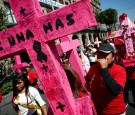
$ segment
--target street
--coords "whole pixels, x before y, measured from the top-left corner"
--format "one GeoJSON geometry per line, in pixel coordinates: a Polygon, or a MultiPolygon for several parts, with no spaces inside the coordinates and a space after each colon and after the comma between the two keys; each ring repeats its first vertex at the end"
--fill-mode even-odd
{"type": "Polygon", "coordinates": [[[133,103],[132,105],[133,101],[133,100],[131,92],[129,90],[129,101],[130,103],[127,108],[126,115],[135,115],[135,108],[132,107],[133,103]]]}
{"type": "MultiPolygon", "coordinates": [[[[17,115],[15,111],[13,110],[11,102],[12,93],[11,93],[7,95],[3,98],[3,103],[0,104],[0,115],[17,115]],[[4,102],[5,103],[7,104],[4,106],[2,106],[4,102]]],[[[127,108],[126,115],[135,115],[135,110],[132,106],[132,104],[129,104],[127,108]]],[[[129,99],[130,103],[133,103],[133,99],[130,91],[129,94],[129,99]]],[[[44,95],[41,95],[44,100],[47,101],[44,95]]],[[[47,102],[47,106],[48,108],[48,104],[47,102]]]]}

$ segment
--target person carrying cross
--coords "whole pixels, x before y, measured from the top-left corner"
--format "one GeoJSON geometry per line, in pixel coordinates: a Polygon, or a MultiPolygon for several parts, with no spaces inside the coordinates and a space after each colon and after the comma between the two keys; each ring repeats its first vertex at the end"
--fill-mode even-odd
{"type": "MultiPolygon", "coordinates": [[[[124,95],[125,105],[127,108],[128,104],[129,104],[135,108],[135,72],[135,67],[133,66],[129,66],[131,67],[125,67],[127,75],[127,79],[126,84],[124,90],[124,95]],[[133,101],[134,103],[132,104],[129,103],[129,94],[128,96],[129,89],[131,90],[133,98],[133,101]]],[[[124,65],[122,60],[125,58],[126,54],[126,51],[124,41],[121,39],[115,39],[114,42],[117,52],[117,55],[115,57],[115,63],[121,64],[123,67],[124,65]]]]}
{"type": "Polygon", "coordinates": [[[91,95],[87,90],[82,84],[79,74],[70,66],[66,65],[68,64],[64,64],[62,65],[65,72],[71,88],[73,95],[75,99],[80,98],[85,96],[89,96],[90,100],[91,107],[89,108],[92,109],[92,115],[97,115],[95,108],[95,107],[92,100],[91,99],[91,95]]]}
{"type": "Polygon", "coordinates": [[[97,63],[92,66],[91,67],[88,73],[85,78],[86,80],[86,82],[89,86],[89,90],[91,93],[94,104],[98,115],[125,115],[125,106],[124,101],[123,90],[125,85],[126,79],[126,73],[125,69],[121,66],[116,64],[113,62],[114,60],[115,51],[113,47],[108,43],[104,44],[100,47],[99,48],[97,52],[97,63]]]}

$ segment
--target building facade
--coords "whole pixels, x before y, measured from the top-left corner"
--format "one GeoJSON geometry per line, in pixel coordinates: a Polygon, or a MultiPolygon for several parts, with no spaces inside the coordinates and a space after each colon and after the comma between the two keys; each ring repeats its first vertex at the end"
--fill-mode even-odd
{"type": "MultiPolygon", "coordinates": [[[[81,46],[82,50],[85,50],[85,47],[90,43],[94,43],[97,36],[100,41],[101,41],[105,39],[107,35],[107,30],[105,25],[100,24],[99,23],[97,27],[95,27],[89,28],[78,32],[73,34],[72,35],[72,39],[79,39],[80,43],[80,48],[81,46]]],[[[78,0],[38,0],[42,8],[42,11],[46,14],[53,11],[57,9],[65,6],[77,1],[78,0]]],[[[0,0],[0,6],[4,7],[6,9],[8,18],[8,27],[12,26],[12,25],[16,24],[16,20],[14,16],[12,11],[8,2],[8,0],[0,0]]],[[[99,0],[90,0],[91,6],[92,4],[93,11],[95,15],[100,12],[101,12],[100,4],[99,0]]]]}

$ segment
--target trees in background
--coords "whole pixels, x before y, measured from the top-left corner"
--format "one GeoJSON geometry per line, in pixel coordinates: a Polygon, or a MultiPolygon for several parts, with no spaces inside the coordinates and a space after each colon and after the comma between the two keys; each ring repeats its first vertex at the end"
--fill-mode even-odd
{"type": "MultiPolygon", "coordinates": [[[[8,93],[12,91],[12,82],[10,78],[12,77],[8,75],[12,75],[10,73],[12,72],[12,68],[11,68],[13,61],[12,63],[12,58],[6,58],[8,59],[0,60],[0,91],[1,91],[3,95],[8,93]]],[[[7,29],[7,28],[6,24],[8,20],[7,19],[7,15],[6,10],[2,7],[0,7],[0,31],[7,29]]]]}
{"type": "Polygon", "coordinates": [[[3,7],[0,7],[0,31],[1,31],[7,28],[6,24],[7,20],[7,16],[6,11],[3,7]]]}
{"type": "Polygon", "coordinates": [[[107,10],[101,12],[96,16],[97,20],[97,22],[101,23],[102,24],[106,24],[108,29],[111,30],[113,26],[115,29],[115,25],[118,21],[118,14],[117,10],[110,8],[109,9],[105,9],[107,10]]]}

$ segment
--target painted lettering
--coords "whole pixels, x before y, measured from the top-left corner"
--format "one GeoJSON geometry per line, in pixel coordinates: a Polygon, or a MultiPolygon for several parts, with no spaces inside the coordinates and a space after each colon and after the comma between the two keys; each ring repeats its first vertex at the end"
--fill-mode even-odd
{"type": "Polygon", "coordinates": [[[64,25],[60,19],[57,19],[56,22],[56,28],[58,31],[59,27],[60,25],[63,29],[64,27],[64,25]]]}
{"type": "MultiPolygon", "coordinates": [[[[25,37],[23,33],[21,31],[20,34],[16,34],[16,36],[18,43],[24,42],[25,41],[25,37]]],[[[32,30],[31,32],[28,28],[26,31],[26,39],[29,40],[30,38],[34,38],[34,34],[32,32],[32,30]]],[[[8,37],[8,41],[10,45],[11,46],[12,46],[16,45],[16,41],[14,37],[13,36],[9,36],[11,37],[8,37]]]]}
{"type": "MultiPolygon", "coordinates": [[[[3,50],[3,47],[0,46],[0,51],[3,50]]],[[[1,41],[0,43],[1,45],[1,41]]]]}
{"type": "Polygon", "coordinates": [[[8,36],[8,41],[11,47],[12,46],[16,45],[16,44],[15,40],[13,36],[9,37],[8,36]]]}
{"type": "Polygon", "coordinates": [[[45,33],[49,32],[48,31],[48,30],[53,31],[53,30],[52,26],[50,22],[48,22],[48,26],[44,25],[43,26],[45,33]]]}
{"type": "Polygon", "coordinates": [[[75,21],[74,20],[73,18],[72,20],[73,14],[68,14],[66,17],[66,18],[69,22],[68,21],[67,25],[71,25],[74,24],[75,21]]]}
{"type": "MultiPolygon", "coordinates": [[[[64,28],[64,24],[62,20],[60,18],[56,19],[55,24],[56,31],[57,29],[58,31],[60,27],[63,28],[64,28]]],[[[73,18],[73,14],[69,14],[67,15],[66,16],[66,20],[68,21],[67,24],[69,26],[74,24],[75,22],[75,20],[73,18]]],[[[52,31],[53,31],[53,27],[51,23],[49,21],[47,25],[44,24],[43,27],[46,34],[47,34],[49,30],[52,31]]]]}
{"type": "Polygon", "coordinates": [[[24,36],[22,32],[21,31],[19,36],[19,34],[16,34],[16,37],[19,43],[21,43],[21,41],[25,41],[25,40],[24,36]]]}
{"type": "Polygon", "coordinates": [[[30,38],[34,38],[34,34],[28,29],[26,31],[26,37],[29,41],[30,38]]]}

